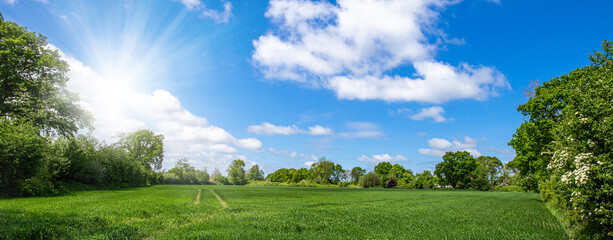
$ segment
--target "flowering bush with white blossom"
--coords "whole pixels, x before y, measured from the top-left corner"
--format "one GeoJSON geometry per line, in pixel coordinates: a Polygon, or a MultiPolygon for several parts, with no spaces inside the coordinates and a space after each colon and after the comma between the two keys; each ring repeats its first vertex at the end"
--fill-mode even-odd
{"type": "Polygon", "coordinates": [[[549,179],[542,183],[540,188],[543,199],[561,210],[566,220],[566,226],[574,239],[613,239],[613,41],[603,43],[604,52],[597,52],[590,56],[592,65],[574,71],[562,77],[570,79],[566,84],[567,95],[564,100],[566,105],[560,113],[561,118],[553,131],[554,139],[552,143],[553,154],[547,168],[551,173],[549,179]]]}

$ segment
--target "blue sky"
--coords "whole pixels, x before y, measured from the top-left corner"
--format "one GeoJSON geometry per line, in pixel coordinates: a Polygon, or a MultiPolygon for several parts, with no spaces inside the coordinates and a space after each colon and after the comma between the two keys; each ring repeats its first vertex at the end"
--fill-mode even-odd
{"type": "Polygon", "coordinates": [[[542,82],[588,64],[587,54],[599,49],[603,40],[613,40],[612,1],[563,1],[487,0],[445,1],[441,0],[337,1],[220,1],[216,0],[138,1],[57,1],[1,0],[0,10],[5,18],[46,36],[49,43],[61,52],[71,67],[69,89],[80,94],[82,106],[96,115],[96,136],[113,143],[118,132],[148,128],[165,135],[166,157],[163,168],[170,169],[178,158],[187,157],[197,168],[224,169],[235,158],[246,160],[248,166],[258,163],[268,173],[282,167],[299,168],[323,156],[347,168],[358,166],[370,169],[379,161],[391,161],[416,171],[434,168],[445,151],[467,150],[476,155],[496,156],[505,162],[514,158],[514,151],[506,144],[523,119],[516,107],[527,100],[523,92],[535,79],[542,82]]]}

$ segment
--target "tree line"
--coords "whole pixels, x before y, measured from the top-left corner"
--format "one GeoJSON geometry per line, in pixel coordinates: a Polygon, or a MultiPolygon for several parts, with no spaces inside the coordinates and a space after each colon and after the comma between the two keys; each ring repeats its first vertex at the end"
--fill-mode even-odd
{"type": "Polygon", "coordinates": [[[5,21],[0,12],[0,197],[15,197],[60,192],[71,189],[88,188],[105,188],[143,186],[161,182],[161,174],[155,171],[160,170],[163,159],[163,136],[156,134],[149,130],[141,130],[120,135],[116,144],[106,144],[89,135],[78,135],[78,129],[92,128],[93,116],[78,105],[79,96],[66,90],[68,64],[60,58],[60,53],[47,47],[46,37],[33,33],[13,22],[5,21]]]}
{"type": "Polygon", "coordinates": [[[562,216],[564,226],[573,239],[613,239],[613,42],[604,41],[602,45],[603,51],[589,55],[590,65],[575,70],[540,84],[536,83],[534,88],[527,91],[528,101],[516,109],[524,115],[525,120],[516,131],[508,144],[516,150],[516,157],[508,164],[513,168],[518,170],[518,174],[523,180],[525,186],[531,190],[540,193],[543,200],[562,216]]]}

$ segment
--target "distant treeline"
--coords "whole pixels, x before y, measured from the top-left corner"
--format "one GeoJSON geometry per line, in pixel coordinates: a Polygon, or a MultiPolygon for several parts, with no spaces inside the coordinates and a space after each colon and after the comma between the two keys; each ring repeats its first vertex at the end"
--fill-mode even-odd
{"type": "Polygon", "coordinates": [[[264,173],[256,164],[246,171],[244,161],[236,159],[227,167],[228,177],[224,177],[217,168],[210,175],[206,168],[202,170],[197,170],[189,164],[188,159],[181,159],[175,163],[175,167],[163,173],[162,182],[166,184],[218,184],[249,185],[286,186],[323,186],[360,187],[367,188],[372,187],[422,189],[445,188],[480,190],[513,191],[528,191],[531,184],[523,179],[516,176],[513,169],[506,168],[497,157],[483,156],[475,158],[467,152],[448,152],[443,157],[443,161],[437,165],[434,173],[428,170],[414,174],[412,170],[406,169],[400,164],[392,164],[388,162],[379,162],[370,173],[360,167],[355,167],[350,170],[323,157],[321,158],[309,168],[282,168],[264,177],[264,173]]]}

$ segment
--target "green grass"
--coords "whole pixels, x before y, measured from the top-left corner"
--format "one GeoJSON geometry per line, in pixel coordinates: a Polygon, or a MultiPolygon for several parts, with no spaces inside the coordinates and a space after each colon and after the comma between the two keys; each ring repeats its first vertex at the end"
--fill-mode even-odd
{"type": "Polygon", "coordinates": [[[29,239],[40,238],[91,239],[143,238],[168,239],[567,239],[564,230],[535,193],[402,190],[329,188],[263,187],[237,186],[165,186],[130,189],[76,192],[62,196],[13,199],[0,199],[0,239],[29,239]],[[194,204],[199,189],[201,195],[198,204],[194,204]],[[224,208],[215,194],[228,204],[224,208]]]}

